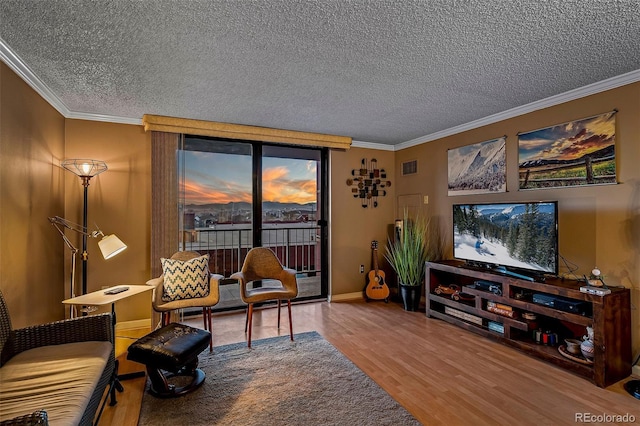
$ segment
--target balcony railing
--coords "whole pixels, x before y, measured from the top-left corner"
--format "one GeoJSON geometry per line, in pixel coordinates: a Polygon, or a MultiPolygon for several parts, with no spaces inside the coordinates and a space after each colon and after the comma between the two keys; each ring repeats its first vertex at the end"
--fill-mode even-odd
{"type": "MultiPolygon", "coordinates": [[[[252,248],[252,230],[248,224],[219,224],[211,228],[200,228],[193,230],[185,230],[183,234],[183,250],[193,250],[202,253],[210,253],[210,271],[227,277],[233,273],[240,270],[247,252],[252,248]]],[[[266,224],[262,230],[262,246],[272,249],[284,266],[295,270],[302,274],[313,275],[320,271],[320,228],[314,223],[304,224],[300,223],[290,224],[266,224]]]]}

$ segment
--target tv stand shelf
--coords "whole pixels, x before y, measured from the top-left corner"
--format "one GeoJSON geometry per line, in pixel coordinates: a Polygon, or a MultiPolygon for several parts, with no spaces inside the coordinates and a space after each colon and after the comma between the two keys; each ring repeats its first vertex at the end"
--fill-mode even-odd
{"type": "Polygon", "coordinates": [[[466,266],[462,261],[426,262],[426,276],[427,316],[440,319],[480,335],[493,339],[589,379],[601,387],[606,387],[631,375],[631,343],[630,290],[626,288],[613,288],[610,294],[601,296],[579,292],[581,283],[574,280],[550,278],[543,282],[534,282],[480,268],[466,266]],[[565,357],[557,350],[567,337],[581,339],[586,333],[586,326],[593,327],[595,355],[592,363],[580,362],[565,357]],[[448,286],[456,284],[463,292],[475,296],[474,301],[454,300],[446,294],[435,294],[437,286],[448,286]],[[534,293],[539,303],[541,297],[560,298],[577,307],[560,309],[533,302],[534,293]],[[557,338],[556,344],[548,345],[535,342],[534,335],[536,330],[552,331],[557,338]],[[496,293],[479,288],[471,288],[478,280],[490,283],[501,290],[496,293]],[[494,304],[499,304],[503,308],[515,312],[514,319],[495,312],[494,304]],[[534,313],[537,317],[535,323],[522,317],[524,313],[534,313]],[[504,329],[496,331],[496,323],[504,329]]]}

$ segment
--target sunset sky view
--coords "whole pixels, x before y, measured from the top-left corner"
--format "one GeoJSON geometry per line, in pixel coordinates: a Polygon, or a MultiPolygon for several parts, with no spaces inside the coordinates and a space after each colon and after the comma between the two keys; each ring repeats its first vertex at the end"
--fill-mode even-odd
{"type": "MultiPolygon", "coordinates": [[[[185,168],[185,204],[198,204],[240,202],[251,202],[251,157],[247,155],[226,154],[192,151],[183,151],[185,168]]],[[[304,204],[316,201],[316,178],[317,162],[313,160],[307,160],[263,157],[263,201],[304,204]]]]}
{"type": "Polygon", "coordinates": [[[614,144],[615,140],[615,111],[594,117],[574,121],[519,135],[519,162],[556,159],[561,160],[572,160],[614,144]]]}

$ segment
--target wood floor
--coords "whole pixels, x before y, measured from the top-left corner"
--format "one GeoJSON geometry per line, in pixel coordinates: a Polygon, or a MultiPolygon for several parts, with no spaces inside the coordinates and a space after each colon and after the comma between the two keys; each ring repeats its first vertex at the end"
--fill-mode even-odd
{"type": "MultiPolygon", "coordinates": [[[[425,425],[551,425],[576,424],[576,415],[632,415],[640,423],[640,401],[625,393],[622,381],[604,390],[584,379],[497,343],[438,320],[427,318],[424,313],[405,312],[397,303],[357,302],[333,303],[321,302],[293,305],[294,333],[316,330],[351,360],[425,425]]],[[[145,378],[124,381],[125,391],[118,394],[118,403],[115,407],[106,406],[99,425],[137,425],[145,378]]],[[[214,346],[245,341],[243,313],[227,313],[213,316],[214,346]]],[[[281,331],[276,328],[276,309],[269,308],[255,311],[253,340],[289,333],[284,311],[281,331]]],[[[140,365],[121,360],[121,373],[140,369],[140,365]]],[[[201,316],[188,320],[189,325],[202,327],[201,316]]]]}

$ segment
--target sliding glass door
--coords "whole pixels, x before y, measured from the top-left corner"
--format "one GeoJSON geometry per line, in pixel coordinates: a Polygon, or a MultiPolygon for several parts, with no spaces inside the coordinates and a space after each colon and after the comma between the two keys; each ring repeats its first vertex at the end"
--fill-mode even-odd
{"type": "MultiPolygon", "coordinates": [[[[284,265],[298,271],[299,298],[327,298],[326,251],[326,198],[323,190],[326,186],[326,170],[327,152],[320,149],[299,148],[187,136],[178,155],[179,170],[181,250],[193,250],[210,255],[210,271],[227,277],[239,270],[249,249],[256,246],[270,247],[284,265]]],[[[228,309],[242,306],[237,284],[226,279],[221,287],[221,300],[216,309],[228,309]]]]}
{"type": "Polygon", "coordinates": [[[299,297],[307,298],[324,296],[328,293],[322,289],[322,275],[324,259],[322,255],[325,246],[323,236],[322,182],[322,151],[276,146],[263,146],[262,155],[262,181],[261,200],[262,204],[261,245],[273,249],[283,264],[298,271],[299,297]]]}

